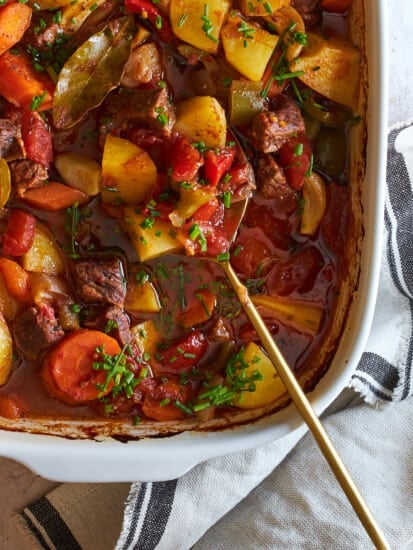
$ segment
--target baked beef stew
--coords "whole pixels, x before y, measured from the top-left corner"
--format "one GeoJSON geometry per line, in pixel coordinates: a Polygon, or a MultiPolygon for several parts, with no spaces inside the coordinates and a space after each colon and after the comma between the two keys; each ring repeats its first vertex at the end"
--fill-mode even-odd
{"type": "Polygon", "coordinates": [[[361,56],[346,34],[346,15],[351,3],[334,0],[304,2],[203,0],[74,2],[59,2],[58,8],[43,0],[32,4],[10,3],[0,8],[0,73],[0,197],[1,205],[0,310],[0,415],[6,418],[55,418],[122,419],[129,422],[198,420],[204,422],[240,411],[270,407],[286,392],[218,263],[228,259],[253,297],[275,339],[297,376],[313,365],[305,389],[312,389],[328,366],[323,361],[314,369],[319,351],[329,332],[349,263],[346,245],[353,221],[348,140],[352,128],[360,122],[357,112],[361,56]],[[229,213],[236,202],[249,200],[245,217],[233,242],[229,213]]]}

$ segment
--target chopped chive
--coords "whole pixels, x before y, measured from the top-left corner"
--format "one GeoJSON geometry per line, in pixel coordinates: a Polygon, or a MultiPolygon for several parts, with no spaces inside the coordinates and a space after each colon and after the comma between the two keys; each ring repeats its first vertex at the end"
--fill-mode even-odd
{"type": "Polygon", "coordinates": [[[217,261],[220,262],[229,261],[230,257],[230,253],[227,251],[227,252],[217,255],[217,261]]]}
{"type": "Polygon", "coordinates": [[[297,156],[301,156],[303,153],[303,145],[302,143],[298,143],[295,148],[294,151],[293,155],[297,157],[297,156]]]}
{"type": "Polygon", "coordinates": [[[265,9],[268,14],[271,14],[273,10],[272,9],[271,5],[267,2],[266,1],[263,5],[265,9]]]}
{"type": "Polygon", "coordinates": [[[184,412],[189,415],[192,415],[193,411],[192,412],[191,408],[184,404],[180,401],[179,400],[175,400],[174,405],[175,403],[175,406],[184,412]]]}
{"type": "Polygon", "coordinates": [[[180,18],[178,22],[178,27],[181,28],[184,24],[188,16],[187,14],[183,14],[180,18]]]}
{"type": "Polygon", "coordinates": [[[159,15],[157,15],[155,19],[155,25],[158,30],[161,29],[162,29],[163,23],[162,17],[159,15]]]}
{"type": "Polygon", "coordinates": [[[204,299],[204,296],[200,293],[195,293],[195,297],[200,301],[203,308],[208,318],[211,316],[211,313],[208,308],[204,299]]]}

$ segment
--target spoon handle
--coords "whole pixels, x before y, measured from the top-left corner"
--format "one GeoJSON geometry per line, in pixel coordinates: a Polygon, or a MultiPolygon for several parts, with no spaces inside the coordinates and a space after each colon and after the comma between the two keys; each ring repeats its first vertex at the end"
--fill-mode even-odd
{"type": "Polygon", "coordinates": [[[331,440],[292,371],[283,356],[252,301],[245,286],[239,280],[228,261],[221,264],[248,317],[256,331],[263,346],[275,367],[290,396],[313,435],[320,449],[365,529],[377,549],[391,549],[363,498],[357,488],[349,472],[340,457],[331,440]]]}

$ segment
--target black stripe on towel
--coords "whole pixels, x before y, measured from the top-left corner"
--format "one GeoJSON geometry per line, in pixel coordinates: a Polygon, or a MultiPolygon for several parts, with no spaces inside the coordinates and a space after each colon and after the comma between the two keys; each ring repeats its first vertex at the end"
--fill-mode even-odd
{"type": "Polygon", "coordinates": [[[407,294],[410,299],[413,294],[413,265],[412,244],[412,235],[411,231],[413,220],[413,195],[408,171],[404,159],[403,155],[395,150],[395,142],[400,130],[391,132],[389,136],[389,146],[387,164],[387,175],[388,197],[392,211],[396,219],[395,227],[392,224],[387,211],[385,218],[387,226],[389,230],[388,247],[388,259],[392,277],[394,282],[402,294],[406,295],[405,289],[402,286],[402,280],[408,289],[409,294],[407,294]],[[397,254],[400,259],[400,271],[395,259],[395,252],[392,247],[393,242],[392,237],[396,237],[397,254]]]}
{"type": "Polygon", "coordinates": [[[42,548],[45,550],[50,550],[50,546],[47,543],[42,534],[35,524],[33,522],[29,516],[23,511],[19,512],[20,517],[25,521],[26,527],[30,530],[37,540],[42,548]]]}
{"type": "Polygon", "coordinates": [[[413,353],[413,304],[411,298],[413,294],[413,269],[412,236],[411,228],[413,224],[413,198],[412,185],[403,155],[395,150],[395,144],[397,137],[405,128],[391,131],[388,142],[387,176],[388,196],[396,221],[395,228],[386,208],[385,219],[389,235],[387,244],[388,248],[388,261],[393,282],[402,294],[410,300],[410,324],[411,330],[406,360],[402,393],[400,399],[406,398],[411,392],[412,363],[413,353]],[[400,269],[398,269],[392,244],[392,236],[395,230],[396,242],[400,264],[400,269]],[[407,293],[402,284],[402,280],[407,288],[407,293]]]}
{"type": "Polygon", "coordinates": [[[129,530],[127,538],[123,548],[126,550],[132,542],[134,538],[143,503],[147,491],[148,483],[142,483],[137,496],[135,499],[129,530]]]}
{"type": "Polygon", "coordinates": [[[53,544],[60,550],[82,550],[80,546],[70,530],[58,512],[45,496],[29,506],[28,509],[33,515],[46,532],[53,544]]]}
{"type": "Polygon", "coordinates": [[[151,496],[142,528],[139,538],[135,546],[135,550],[151,550],[155,549],[164,534],[167,523],[172,509],[178,480],[172,480],[172,481],[152,483],[152,489],[151,496]]]}
{"type": "Polygon", "coordinates": [[[358,366],[357,370],[362,371],[374,378],[382,387],[393,393],[399,382],[399,376],[397,368],[390,363],[378,354],[371,352],[364,352],[358,366]]]}

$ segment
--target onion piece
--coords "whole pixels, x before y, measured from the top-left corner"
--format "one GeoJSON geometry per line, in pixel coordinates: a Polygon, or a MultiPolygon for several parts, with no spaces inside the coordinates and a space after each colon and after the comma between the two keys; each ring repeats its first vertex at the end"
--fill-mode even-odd
{"type": "Polygon", "coordinates": [[[10,170],[7,163],[4,159],[0,159],[0,208],[2,208],[7,202],[10,196],[11,190],[11,177],[10,170]]]}
{"type": "Polygon", "coordinates": [[[317,230],[324,213],[326,206],[326,193],[324,181],[319,175],[313,172],[310,176],[306,176],[304,180],[304,184],[302,189],[303,193],[303,201],[304,203],[300,230],[302,234],[309,235],[313,235],[317,230]]]}

